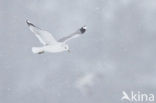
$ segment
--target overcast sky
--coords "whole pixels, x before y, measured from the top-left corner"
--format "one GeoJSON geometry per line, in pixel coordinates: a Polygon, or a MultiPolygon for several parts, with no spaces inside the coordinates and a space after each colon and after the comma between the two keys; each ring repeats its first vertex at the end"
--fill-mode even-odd
{"type": "Polygon", "coordinates": [[[156,19],[156,0],[59,0],[0,0],[0,103],[121,103],[122,91],[126,91],[128,93],[132,91],[150,94],[151,93],[156,94],[156,19]],[[71,52],[72,53],[64,52],[55,54],[47,53],[40,55],[32,53],[31,48],[37,46],[42,46],[32,32],[28,28],[25,21],[27,19],[39,27],[52,33],[55,38],[58,39],[73,32],[82,26],[87,25],[88,28],[86,34],[69,42],[68,42],[71,52]]]}

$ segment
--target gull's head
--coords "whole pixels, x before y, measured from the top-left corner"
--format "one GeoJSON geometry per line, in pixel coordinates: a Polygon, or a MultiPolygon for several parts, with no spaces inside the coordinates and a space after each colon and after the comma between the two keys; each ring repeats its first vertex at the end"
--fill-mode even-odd
{"type": "Polygon", "coordinates": [[[64,50],[70,52],[69,47],[66,43],[64,46],[64,50]]]}

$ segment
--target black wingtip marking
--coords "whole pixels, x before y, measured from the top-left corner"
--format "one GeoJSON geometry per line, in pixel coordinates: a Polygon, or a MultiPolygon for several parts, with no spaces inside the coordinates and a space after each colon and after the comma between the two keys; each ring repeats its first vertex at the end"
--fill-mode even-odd
{"type": "Polygon", "coordinates": [[[82,34],[86,32],[86,26],[84,26],[80,28],[80,31],[82,34]]]}
{"type": "Polygon", "coordinates": [[[28,20],[26,20],[26,22],[28,26],[32,26],[37,27],[33,24],[28,20]]]}

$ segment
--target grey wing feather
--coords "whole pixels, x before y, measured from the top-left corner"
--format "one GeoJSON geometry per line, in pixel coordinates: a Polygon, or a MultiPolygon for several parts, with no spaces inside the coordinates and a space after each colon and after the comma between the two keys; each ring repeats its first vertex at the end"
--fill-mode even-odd
{"type": "Polygon", "coordinates": [[[51,34],[52,33],[50,33],[47,31],[43,30],[31,23],[27,20],[26,21],[26,22],[29,27],[29,28],[35,35],[43,45],[52,45],[56,43],[57,42],[51,34]]]}
{"type": "Polygon", "coordinates": [[[86,32],[86,26],[84,26],[82,27],[75,32],[68,36],[62,38],[57,41],[59,42],[66,42],[72,39],[82,35],[86,32]]]}

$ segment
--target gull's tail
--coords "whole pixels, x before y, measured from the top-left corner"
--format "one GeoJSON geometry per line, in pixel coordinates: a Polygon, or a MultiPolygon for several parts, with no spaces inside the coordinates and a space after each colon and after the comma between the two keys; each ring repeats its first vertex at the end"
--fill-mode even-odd
{"type": "Polygon", "coordinates": [[[35,54],[40,54],[44,53],[44,52],[43,48],[39,47],[32,47],[32,52],[35,54]]]}

